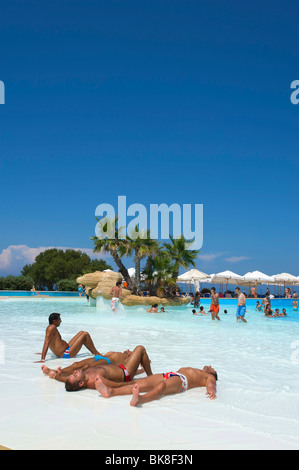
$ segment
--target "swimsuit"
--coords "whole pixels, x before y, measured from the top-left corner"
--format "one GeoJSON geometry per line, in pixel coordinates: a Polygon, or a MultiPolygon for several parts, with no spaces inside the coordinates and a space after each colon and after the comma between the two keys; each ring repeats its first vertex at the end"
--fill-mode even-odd
{"type": "Polygon", "coordinates": [[[119,365],[118,367],[122,369],[124,374],[124,382],[130,382],[132,380],[127,370],[124,365],[119,365]]]}
{"type": "Polygon", "coordinates": [[[119,304],[119,298],[117,297],[113,297],[112,299],[111,308],[112,310],[116,310],[119,304]]]}
{"type": "Polygon", "coordinates": [[[95,355],[94,358],[95,362],[96,362],[102,359],[106,360],[107,364],[111,364],[111,363],[110,359],[107,358],[103,356],[99,355],[95,355]]]}
{"type": "Polygon", "coordinates": [[[245,316],[246,308],[246,306],[244,305],[240,305],[242,306],[238,306],[237,309],[236,316],[238,317],[242,316],[243,317],[245,316]]]}
{"type": "Polygon", "coordinates": [[[68,346],[63,355],[62,358],[65,358],[70,359],[71,357],[69,352],[70,348],[70,346],[68,346]]]}
{"type": "Polygon", "coordinates": [[[219,312],[219,306],[220,308],[219,304],[215,305],[217,304],[211,304],[210,309],[212,311],[216,314],[220,313],[219,312]]]}
{"type": "Polygon", "coordinates": [[[180,377],[180,378],[182,382],[182,388],[181,392],[183,392],[187,391],[188,387],[188,382],[187,378],[183,375],[178,373],[170,372],[163,374],[163,379],[166,380],[171,377],[176,377],[174,376],[180,377]]]}

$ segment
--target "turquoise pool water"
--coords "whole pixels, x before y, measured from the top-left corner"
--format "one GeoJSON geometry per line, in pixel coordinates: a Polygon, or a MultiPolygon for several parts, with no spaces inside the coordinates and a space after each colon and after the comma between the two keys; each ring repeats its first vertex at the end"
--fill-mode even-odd
{"type": "MultiPolygon", "coordinates": [[[[15,448],[151,449],[299,449],[299,312],[292,312],[292,303],[288,300],[272,300],[272,308],[286,308],[288,316],[284,318],[265,318],[262,312],[255,312],[255,300],[248,301],[246,317],[248,324],[238,324],[235,317],[236,300],[221,299],[220,322],[211,320],[210,316],[192,315],[192,309],[167,307],[165,313],[151,314],[146,312],[146,307],[121,308],[115,316],[111,311],[109,302],[102,302],[100,308],[90,307],[85,299],[18,299],[8,298],[0,301],[0,364],[1,402],[0,444],[15,448]],[[195,389],[182,394],[163,398],[158,402],[152,402],[137,410],[130,407],[128,397],[119,397],[108,400],[101,398],[96,391],[89,390],[69,395],[60,383],[52,381],[42,374],[35,353],[41,351],[49,315],[53,312],[60,312],[62,320],[59,332],[66,341],[80,330],[89,331],[97,348],[103,353],[112,350],[121,351],[143,343],[151,357],[153,373],[167,372],[185,366],[200,367],[212,364],[218,372],[217,400],[213,402],[207,400],[204,389],[195,389]]],[[[47,357],[47,365],[54,367],[68,365],[67,360],[56,359],[50,352],[47,357]]],[[[88,351],[83,348],[78,358],[88,357],[88,351]]],[[[207,311],[210,304],[209,298],[201,301],[207,311]]]]}
{"type": "Polygon", "coordinates": [[[35,297],[40,294],[41,295],[51,297],[79,297],[79,296],[78,292],[69,292],[49,291],[42,291],[38,293],[37,292],[33,293],[29,291],[0,291],[0,297],[35,297]]]}

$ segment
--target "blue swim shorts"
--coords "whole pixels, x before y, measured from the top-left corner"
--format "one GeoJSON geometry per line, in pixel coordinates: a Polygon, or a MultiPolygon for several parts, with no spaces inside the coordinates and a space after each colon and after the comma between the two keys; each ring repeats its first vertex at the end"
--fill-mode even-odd
{"type": "Polygon", "coordinates": [[[65,358],[70,359],[71,357],[69,352],[70,348],[70,346],[68,346],[64,353],[65,354],[61,357],[65,359],[65,358]]]}
{"type": "Polygon", "coordinates": [[[102,359],[106,360],[107,364],[111,364],[111,363],[110,359],[100,355],[95,355],[94,358],[95,362],[96,362],[102,359]]]}
{"type": "Polygon", "coordinates": [[[244,305],[240,306],[238,306],[237,309],[236,316],[238,317],[242,316],[243,317],[245,316],[246,308],[246,306],[244,305]]]}

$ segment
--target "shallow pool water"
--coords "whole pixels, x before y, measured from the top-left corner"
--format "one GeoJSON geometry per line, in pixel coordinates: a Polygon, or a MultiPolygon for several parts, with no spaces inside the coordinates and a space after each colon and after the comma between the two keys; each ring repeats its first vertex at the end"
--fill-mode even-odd
{"type": "MultiPolygon", "coordinates": [[[[299,449],[299,312],[293,312],[290,301],[273,301],[273,308],[287,308],[287,318],[265,318],[262,312],[255,312],[255,302],[249,300],[246,315],[248,324],[236,323],[236,301],[222,299],[220,311],[221,321],[212,321],[210,316],[192,315],[192,308],[165,308],[165,313],[151,314],[146,312],[146,307],[121,308],[116,315],[111,312],[108,302],[103,302],[100,308],[90,307],[85,299],[63,300],[33,299],[6,299],[0,302],[0,361],[1,401],[0,445],[18,449],[275,449],[299,449]],[[80,330],[89,331],[97,348],[103,353],[112,350],[120,351],[143,344],[151,357],[153,373],[165,372],[187,366],[200,367],[211,364],[218,371],[217,401],[211,401],[205,397],[205,389],[195,389],[135,408],[129,406],[130,397],[117,397],[108,400],[100,397],[97,391],[89,390],[71,394],[66,392],[62,384],[49,379],[42,374],[35,353],[41,351],[49,315],[53,312],[61,313],[62,323],[59,330],[66,342],[80,330]]],[[[58,359],[48,352],[47,365],[55,367],[70,364],[67,360],[58,359]]],[[[89,357],[88,351],[83,348],[79,354],[79,358],[89,357]]],[[[207,312],[210,303],[207,298],[201,302],[207,312]]]]}

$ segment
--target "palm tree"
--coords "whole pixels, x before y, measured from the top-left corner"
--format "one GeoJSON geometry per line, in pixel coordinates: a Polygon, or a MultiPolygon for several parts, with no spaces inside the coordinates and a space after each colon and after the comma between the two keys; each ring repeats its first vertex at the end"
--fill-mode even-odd
{"type": "Polygon", "coordinates": [[[158,294],[156,293],[160,291],[164,291],[166,287],[169,288],[176,286],[176,279],[174,276],[174,269],[170,255],[165,251],[161,250],[159,254],[150,258],[143,271],[143,273],[146,277],[147,285],[151,293],[158,294]]]}
{"type": "Polygon", "coordinates": [[[135,277],[135,290],[138,294],[140,290],[141,278],[141,259],[145,258],[146,256],[150,257],[159,252],[159,243],[155,240],[150,238],[150,230],[146,231],[139,231],[137,224],[134,231],[126,238],[127,243],[122,245],[120,248],[120,253],[123,255],[131,255],[134,251],[135,277]],[[139,234],[136,236],[137,232],[139,234]]]}
{"type": "Polygon", "coordinates": [[[118,267],[120,272],[127,283],[130,290],[134,289],[133,288],[133,284],[127,269],[122,262],[121,258],[125,248],[128,244],[127,240],[122,238],[122,232],[123,227],[116,228],[118,219],[117,215],[115,218],[104,222],[103,221],[98,221],[99,227],[99,231],[101,234],[101,238],[95,236],[90,238],[94,241],[94,252],[102,253],[105,252],[109,252],[113,258],[114,262],[118,267]],[[112,234],[113,232],[114,238],[106,238],[112,234]]]}
{"type": "MultiPolygon", "coordinates": [[[[192,247],[192,241],[188,240],[182,235],[179,238],[175,239],[171,236],[170,237],[171,243],[164,243],[164,248],[171,258],[173,265],[173,276],[176,281],[179,274],[179,267],[187,268],[191,265],[195,268],[195,261],[200,251],[196,250],[188,249],[192,247]]],[[[170,289],[172,292],[173,288],[170,289]]]]}

